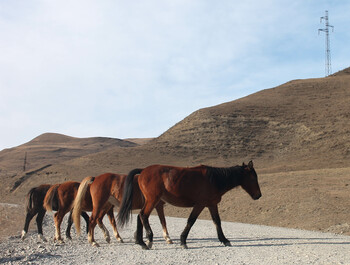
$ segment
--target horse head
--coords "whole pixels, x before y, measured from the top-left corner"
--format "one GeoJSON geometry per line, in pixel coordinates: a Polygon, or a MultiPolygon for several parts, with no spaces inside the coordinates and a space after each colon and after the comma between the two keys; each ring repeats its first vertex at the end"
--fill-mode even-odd
{"type": "Polygon", "coordinates": [[[242,182],[241,183],[241,187],[255,200],[259,199],[262,195],[260,189],[256,172],[253,166],[253,162],[251,161],[247,164],[249,165],[242,164],[243,174],[242,182]]]}

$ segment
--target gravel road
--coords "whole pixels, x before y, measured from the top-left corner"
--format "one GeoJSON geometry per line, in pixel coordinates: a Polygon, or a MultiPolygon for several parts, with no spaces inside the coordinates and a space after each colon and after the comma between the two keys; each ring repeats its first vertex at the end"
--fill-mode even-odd
{"type": "MultiPolygon", "coordinates": [[[[211,221],[197,220],[190,233],[187,242],[189,249],[185,250],[180,247],[179,237],[186,223],[185,219],[167,217],[168,229],[174,244],[168,246],[163,239],[161,227],[157,216],[151,216],[150,221],[155,237],[152,250],[143,250],[133,243],[133,234],[136,220],[135,216],[130,224],[120,231],[125,243],[118,243],[114,237],[109,245],[104,239],[101,230],[97,227],[95,231],[96,239],[101,247],[93,247],[88,244],[85,234],[78,238],[73,228],[72,235],[73,241],[66,240],[64,244],[54,243],[52,239],[54,234],[52,215],[46,215],[44,223],[44,233],[49,242],[43,242],[37,239],[36,231],[32,229],[26,239],[22,241],[19,236],[14,236],[0,242],[0,263],[9,264],[189,264],[286,264],[350,264],[350,237],[333,234],[246,224],[225,222],[221,223],[226,236],[232,243],[232,247],[225,247],[218,241],[215,228],[211,221]]],[[[107,218],[103,220],[112,235],[112,229],[107,218]]],[[[61,230],[65,230],[67,220],[65,219],[61,230]]]]}

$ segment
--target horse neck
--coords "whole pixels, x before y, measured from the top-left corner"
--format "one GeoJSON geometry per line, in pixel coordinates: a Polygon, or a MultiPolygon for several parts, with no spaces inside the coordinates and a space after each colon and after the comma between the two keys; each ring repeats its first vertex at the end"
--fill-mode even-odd
{"type": "Polygon", "coordinates": [[[242,170],[240,166],[237,166],[233,167],[225,168],[207,167],[207,175],[210,181],[211,182],[217,187],[219,191],[224,193],[241,184],[242,176],[242,170]]]}

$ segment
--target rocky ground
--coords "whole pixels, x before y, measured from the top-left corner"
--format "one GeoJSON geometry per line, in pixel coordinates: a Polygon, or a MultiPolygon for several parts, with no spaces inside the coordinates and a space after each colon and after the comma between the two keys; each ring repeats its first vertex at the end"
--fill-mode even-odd
{"type": "MultiPolygon", "coordinates": [[[[19,235],[10,237],[0,243],[0,263],[9,264],[139,264],[270,264],[349,264],[350,256],[350,237],[347,236],[293,229],[279,228],[266,226],[227,222],[223,222],[222,226],[226,236],[232,243],[232,247],[225,247],[219,243],[213,223],[205,220],[197,220],[190,233],[187,241],[189,249],[181,249],[179,242],[179,236],[185,225],[187,219],[170,217],[167,218],[169,232],[174,242],[172,245],[166,244],[162,237],[162,232],[157,216],[151,216],[150,222],[154,232],[155,238],[152,250],[142,250],[139,246],[134,244],[132,237],[135,226],[135,216],[133,219],[133,223],[120,231],[126,243],[119,243],[113,238],[110,244],[105,242],[100,229],[96,229],[95,235],[100,247],[93,247],[88,244],[85,235],[77,238],[72,230],[73,240],[63,243],[54,243],[52,239],[54,233],[52,216],[46,215],[44,225],[44,233],[49,242],[44,242],[38,239],[35,229],[31,229],[28,237],[23,242],[19,235]]],[[[112,230],[107,220],[104,221],[110,232],[112,230]]],[[[66,219],[63,224],[64,229],[66,225],[66,219]]]]}

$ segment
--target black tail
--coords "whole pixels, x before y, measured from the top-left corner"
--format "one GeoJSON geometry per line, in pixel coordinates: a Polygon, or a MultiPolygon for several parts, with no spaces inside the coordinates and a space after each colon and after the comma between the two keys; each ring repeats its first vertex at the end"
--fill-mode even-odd
{"type": "Polygon", "coordinates": [[[26,211],[28,212],[32,210],[33,208],[33,196],[36,189],[37,188],[33,188],[28,192],[27,196],[26,205],[26,211]]]}
{"type": "Polygon", "coordinates": [[[133,186],[134,176],[141,173],[143,169],[135,169],[131,171],[130,171],[125,181],[124,186],[123,196],[120,208],[119,209],[117,218],[118,220],[118,224],[122,227],[128,222],[129,222],[131,214],[132,209],[133,193],[133,186]]]}

